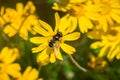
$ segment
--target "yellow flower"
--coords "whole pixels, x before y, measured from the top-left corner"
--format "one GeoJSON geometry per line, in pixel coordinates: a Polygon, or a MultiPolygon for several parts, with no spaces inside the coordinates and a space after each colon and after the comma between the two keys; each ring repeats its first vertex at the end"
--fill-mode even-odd
{"type": "Polygon", "coordinates": [[[108,31],[100,36],[103,36],[101,37],[101,41],[94,42],[91,46],[91,48],[95,49],[96,48],[102,47],[102,48],[99,53],[98,56],[98,57],[102,57],[106,55],[108,56],[106,57],[110,60],[113,60],[114,56],[115,57],[118,59],[120,59],[120,47],[119,49],[120,43],[120,33],[119,29],[120,31],[120,26],[115,26],[111,28],[110,27],[109,31],[108,31]]]}
{"type": "Polygon", "coordinates": [[[15,48],[11,49],[7,48],[9,47],[5,47],[1,50],[0,55],[0,80],[10,80],[10,76],[14,78],[18,78],[20,75],[20,71],[21,69],[19,64],[17,63],[13,63],[19,55],[19,53],[18,49],[15,48]]]}
{"type": "Polygon", "coordinates": [[[102,35],[106,34],[106,33],[102,28],[100,29],[101,28],[97,29],[98,26],[97,26],[92,29],[94,30],[89,31],[87,34],[87,36],[91,39],[101,40],[102,35]]]}
{"type": "MultiPolygon", "coordinates": [[[[92,29],[93,27],[93,22],[92,24],[91,20],[97,20],[99,16],[97,12],[97,7],[96,6],[98,5],[91,4],[93,3],[89,1],[91,0],[85,1],[87,0],[83,0],[79,2],[80,1],[77,1],[73,2],[75,1],[72,2],[74,3],[70,2],[66,5],[70,5],[66,7],[68,8],[64,7],[66,8],[62,7],[62,8],[66,9],[68,20],[71,20],[74,25],[75,29],[77,26],[78,23],[81,32],[84,33],[88,31],[88,29],[92,29]]],[[[58,6],[62,6],[58,4],[57,6],[55,5],[54,4],[53,9],[59,10],[58,6]]],[[[55,4],[57,4],[56,2],[55,4]]]]}
{"type": "Polygon", "coordinates": [[[55,1],[57,2],[53,3],[53,8],[52,6],[53,9],[65,12],[68,10],[71,5],[72,4],[68,4],[69,2],[69,0],[58,0],[60,1],[55,1]]]}
{"type": "Polygon", "coordinates": [[[103,58],[97,57],[90,53],[89,55],[90,61],[89,63],[88,61],[88,66],[96,70],[102,70],[106,67],[107,63],[103,58]]]}
{"type": "Polygon", "coordinates": [[[97,6],[99,8],[97,9],[99,14],[100,14],[100,18],[99,16],[98,20],[100,27],[102,27],[104,31],[107,31],[108,30],[108,26],[110,26],[114,24],[116,21],[116,23],[120,23],[120,1],[118,0],[93,0],[97,6]]]}
{"type": "Polygon", "coordinates": [[[39,45],[39,46],[32,49],[33,53],[39,52],[37,59],[38,64],[39,63],[47,58],[49,58],[50,62],[53,63],[57,60],[55,59],[63,60],[60,50],[60,48],[65,52],[68,54],[72,54],[76,51],[75,48],[63,42],[68,41],[73,41],[79,38],[80,37],[80,33],[78,32],[72,32],[74,31],[74,27],[73,29],[72,26],[71,22],[66,19],[66,17],[64,17],[60,20],[59,16],[56,12],[55,17],[55,19],[56,23],[54,31],[53,31],[51,26],[45,22],[41,20],[39,20],[40,26],[32,28],[39,34],[43,36],[41,36],[30,38],[30,41],[35,44],[39,45]]]}
{"type": "MultiPolygon", "coordinates": [[[[16,80],[39,80],[38,77],[39,74],[37,70],[36,69],[29,66],[28,66],[21,76],[16,80]]],[[[42,79],[41,78],[41,80],[42,80],[42,79]]]]}
{"type": "Polygon", "coordinates": [[[5,11],[4,12],[4,7],[1,7],[0,11],[0,27],[4,27],[3,26],[5,23],[3,19],[2,20],[1,16],[3,16],[5,11]]]}
{"type": "Polygon", "coordinates": [[[6,22],[9,22],[10,24],[5,26],[4,31],[7,35],[8,34],[9,37],[11,37],[15,35],[17,32],[23,39],[27,40],[28,38],[28,31],[29,31],[34,34],[35,34],[35,32],[32,28],[33,26],[38,25],[37,21],[38,22],[36,15],[34,14],[35,10],[35,7],[31,1],[30,1],[26,4],[25,8],[22,3],[17,3],[16,8],[16,10],[12,9],[13,8],[8,8],[7,7],[5,16],[8,18],[5,18],[6,22]],[[8,16],[10,17],[7,17],[8,16]]]}

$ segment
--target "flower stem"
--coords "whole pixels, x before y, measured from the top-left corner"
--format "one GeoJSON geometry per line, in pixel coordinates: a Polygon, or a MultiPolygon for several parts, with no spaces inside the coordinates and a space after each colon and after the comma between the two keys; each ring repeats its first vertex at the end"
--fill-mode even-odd
{"type": "Polygon", "coordinates": [[[76,60],[71,56],[73,55],[69,55],[69,56],[71,60],[75,65],[77,67],[81,70],[85,72],[87,72],[87,71],[84,67],[80,66],[76,60]]]}
{"type": "Polygon", "coordinates": [[[40,74],[42,66],[43,65],[39,65],[38,69],[39,73],[40,74]]]}

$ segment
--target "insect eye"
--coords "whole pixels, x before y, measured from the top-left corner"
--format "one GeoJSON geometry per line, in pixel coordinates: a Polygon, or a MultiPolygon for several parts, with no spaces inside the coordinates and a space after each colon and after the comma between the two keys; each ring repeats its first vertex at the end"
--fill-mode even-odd
{"type": "Polygon", "coordinates": [[[55,36],[55,38],[54,36],[55,40],[59,40],[59,36],[55,36]]]}

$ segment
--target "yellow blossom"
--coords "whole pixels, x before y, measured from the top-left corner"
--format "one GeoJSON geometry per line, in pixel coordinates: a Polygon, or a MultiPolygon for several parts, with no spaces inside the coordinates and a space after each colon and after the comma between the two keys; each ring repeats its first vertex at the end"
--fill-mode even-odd
{"type": "Polygon", "coordinates": [[[18,78],[20,75],[20,71],[21,69],[19,64],[17,63],[12,63],[15,61],[19,54],[19,52],[17,48],[10,49],[7,47],[5,47],[1,50],[0,55],[0,80],[10,80],[10,76],[14,78],[18,78]]]}
{"type": "Polygon", "coordinates": [[[90,61],[88,62],[88,66],[96,70],[101,70],[105,68],[107,64],[107,63],[103,58],[97,57],[90,53],[89,55],[90,61]]]}
{"type": "Polygon", "coordinates": [[[32,28],[39,34],[43,36],[41,36],[30,38],[30,41],[35,44],[37,44],[40,46],[33,48],[32,49],[33,53],[39,52],[38,56],[37,57],[37,62],[39,63],[47,58],[49,58],[50,62],[53,63],[57,60],[55,59],[63,60],[60,50],[60,48],[65,52],[70,55],[71,54],[72,54],[76,51],[75,48],[63,42],[68,41],[73,41],[79,38],[80,37],[80,33],[78,32],[72,32],[74,31],[74,27],[73,29],[72,26],[71,22],[66,19],[66,17],[64,17],[60,20],[59,16],[56,12],[55,16],[55,20],[56,22],[54,32],[51,26],[45,22],[41,20],[39,20],[40,26],[32,28]],[[58,40],[54,40],[57,38],[58,38],[58,40]],[[59,36],[56,36],[57,35],[59,36]]]}
{"type": "Polygon", "coordinates": [[[114,24],[115,23],[120,23],[120,1],[118,0],[93,0],[94,2],[97,6],[95,6],[99,8],[97,9],[100,16],[98,19],[99,27],[102,27],[104,31],[107,31],[109,27],[110,26],[114,24]]]}
{"type": "Polygon", "coordinates": [[[16,80],[42,80],[42,78],[40,79],[38,79],[39,72],[34,68],[33,68],[29,66],[28,66],[21,76],[16,80]]]}
{"type": "Polygon", "coordinates": [[[34,14],[35,10],[35,7],[31,1],[29,1],[25,6],[25,8],[22,3],[17,3],[16,8],[16,10],[15,10],[11,8],[7,8],[6,11],[5,16],[8,18],[5,18],[6,23],[9,22],[9,24],[5,26],[4,31],[7,35],[8,34],[9,37],[11,37],[15,35],[17,32],[23,39],[27,40],[28,38],[28,31],[29,31],[34,34],[35,34],[35,31],[31,28],[36,25],[37,25],[38,20],[37,19],[36,15],[34,14]]]}
{"type": "MultiPolygon", "coordinates": [[[[76,28],[78,23],[81,32],[84,33],[88,31],[88,29],[92,29],[94,25],[93,24],[91,21],[92,20],[97,20],[99,16],[97,10],[97,5],[91,4],[93,3],[89,1],[91,0],[86,1],[86,0],[79,1],[77,0],[74,1],[72,0],[66,5],[70,5],[66,7],[68,8],[64,7],[61,7],[65,9],[66,9],[67,15],[66,13],[68,20],[71,20],[74,25],[75,29],[76,28]]],[[[57,7],[60,6],[62,6],[58,4],[57,6],[57,3],[55,3],[56,5],[53,6],[53,9],[57,10],[61,10],[57,7]]]]}
{"type": "Polygon", "coordinates": [[[111,28],[107,31],[107,32],[100,35],[101,36],[101,40],[99,41],[94,42],[91,46],[91,48],[95,49],[101,47],[102,48],[99,53],[98,56],[98,57],[102,57],[106,55],[108,56],[106,57],[110,60],[113,60],[114,56],[115,57],[118,59],[120,59],[120,47],[119,49],[120,43],[120,33],[119,29],[120,31],[120,26],[115,26],[111,28]]]}

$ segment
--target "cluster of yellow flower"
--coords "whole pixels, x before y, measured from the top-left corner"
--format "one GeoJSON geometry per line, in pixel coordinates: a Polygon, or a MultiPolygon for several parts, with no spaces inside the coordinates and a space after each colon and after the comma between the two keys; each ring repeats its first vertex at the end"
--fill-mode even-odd
{"type": "MultiPolygon", "coordinates": [[[[34,67],[32,70],[32,67],[28,66],[24,72],[22,73],[20,72],[21,68],[19,64],[20,63],[14,63],[14,62],[18,57],[19,59],[20,54],[18,49],[16,48],[11,48],[13,49],[6,47],[5,47],[1,50],[0,55],[0,80],[36,80],[38,77],[38,73],[39,73],[34,67]]],[[[42,80],[42,78],[37,79],[40,80],[42,80]]]]}
{"type": "Polygon", "coordinates": [[[120,38],[119,40],[120,34],[120,30],[119,32],[120,26],[120,0],[69,0],[63,1],[65,0],[59,0],[59,1],[54,3],[53,9],[62,11],[67,13],[66,16],[68,20],[72,20],[71,21],[74,25],[75,28],[78,23],[80,31],[83,33],[87,32],[87,35],[89,38],[97,40],[97,41],[92,44],[91,47],[92,49],[96,49],[101,47],[101,49],[98,55],[98,57],[102,57],[106,55],[107,53],[107,57],[110,61],[111,60],[115,57],[118,59],[120,59],[120,47],[119,49],[120,43],[120,38]],[[89,29],[91,30],[88,30],[89,29]]]}
{"type": "Polygon", "coordinates": [[[35,11],[36,9],[32,2],[28,2],[24,8],[24,5],[21,3],[17,3],[16,8],[17,9],[8,8],[4,9],[4,7],[1,7],[0,14],[0,27],[3,27],[4,34],[5,33],[10,37],[12,37],[16,35],[17,34],[19,34],[19,36],[26,40],[28,39],[28,31],[29,31],[34,34],[35,34],[35,32],[32,28],[33,24],[34,26],[39,24],[37,24],[37,16],[35,15],[35,11]]]}
{"type": "MultiPolygon", "coordinates": [[[[31,1],[29,1],[25,6],[21,3],[17,3],[16,8],[16,9],[11,8],[7,8],[1,7],[0,12],[0,32],[1,32],[0,34],[3,33],[7,34],[9,37],[12,37],[16,35],[16,34],[18,35],[25,40],[29,39],[28,38],[28,31],[32,33],[32,34],[36,34],[36,32],[31,28],[34,26],[39,26],[37,22],[38,22],[37,16],[34,13],[36,8],[35,7],[31,1]]],[[[38,79],[39,73],[39,71],[37,69],[33,68],[30,66],[29,65],[23,73],[21,73],[21,67],[19,63],[14,63],[20,56],[19,50],[16,48],[12,48],[4,47],[0,52],[0,80],[44,80],[41,78],[38,79]]]]}
{"type": "MultiPolygon", "coordinates": [[[[41,20],[35,15],[35,11],[36,9],[32,2],[30,0],[25,6],[21,3],[17,3],[16,8],[16,9],[11,8],[7,8],[1,7],[0,12],[0,31],[2,31],[10,37],[12,37],[16,35],[17,34],[18,35],[25,40],[30,40],[30,42],[39,45],[36,47],[32,48],[32,52],[34,53],[38,53],[37,58],[36,57],[37,61],[40,65],[45,65],[49,63],[49,62],[53,63],[56,62],[56,59],[61,60],[63,60],[60,49],[61,49],[66,53],[69,55],[75,53],[76,49],[70,45],[64,42],[67,41],[72,41],[76,40],[80,37],[80,33],[86,34],[89,38],[97,40],[97,41],[92,44],[91,44],[90,48],[94,49],[101,48],[100,52],[98,53],[98,57],[101,58],[105,56],[107,53],[107,57],[110,61],[111,60],[115,57],[120,60],[120,38],[119,40],[120,34],[120,30],[119,32],[120,26],[120,0],[56,0],[55,4],[54,2],[52,8],[56,10],[65,12],[67,14],[61,18],[60,17],[58,13],[55,13],[55,27],[51,27],[50,25],[45,22],[41,20]],[[33,35],[37,34],[36,37],[33,37],[29,39],[28,36],[29,32],[33,34],[33,35]],[[80,32],[75,32],[75,31],[78,25],[79,27],[80,32]]],[[[10,78],[18,80],[36,80],[38,77],[38,71],[35,69],[33,69],[29,66],[22,75],[20,72],[21,69],[19,63],[13,63],[20,55],[18,49],[15,48],[11,49],[7,48],[9,47],[5,47],[1,50],[0,55],[0,80],[10,80],[10,78]]],[[[95,66],[97,58],[91,55],[90,57],[92,62],[91,64],[87,64],[93,67],[95,66]]],[[[101,62],[102,66],[107,65],[105,61],[101,60],[101,62]]]]}

